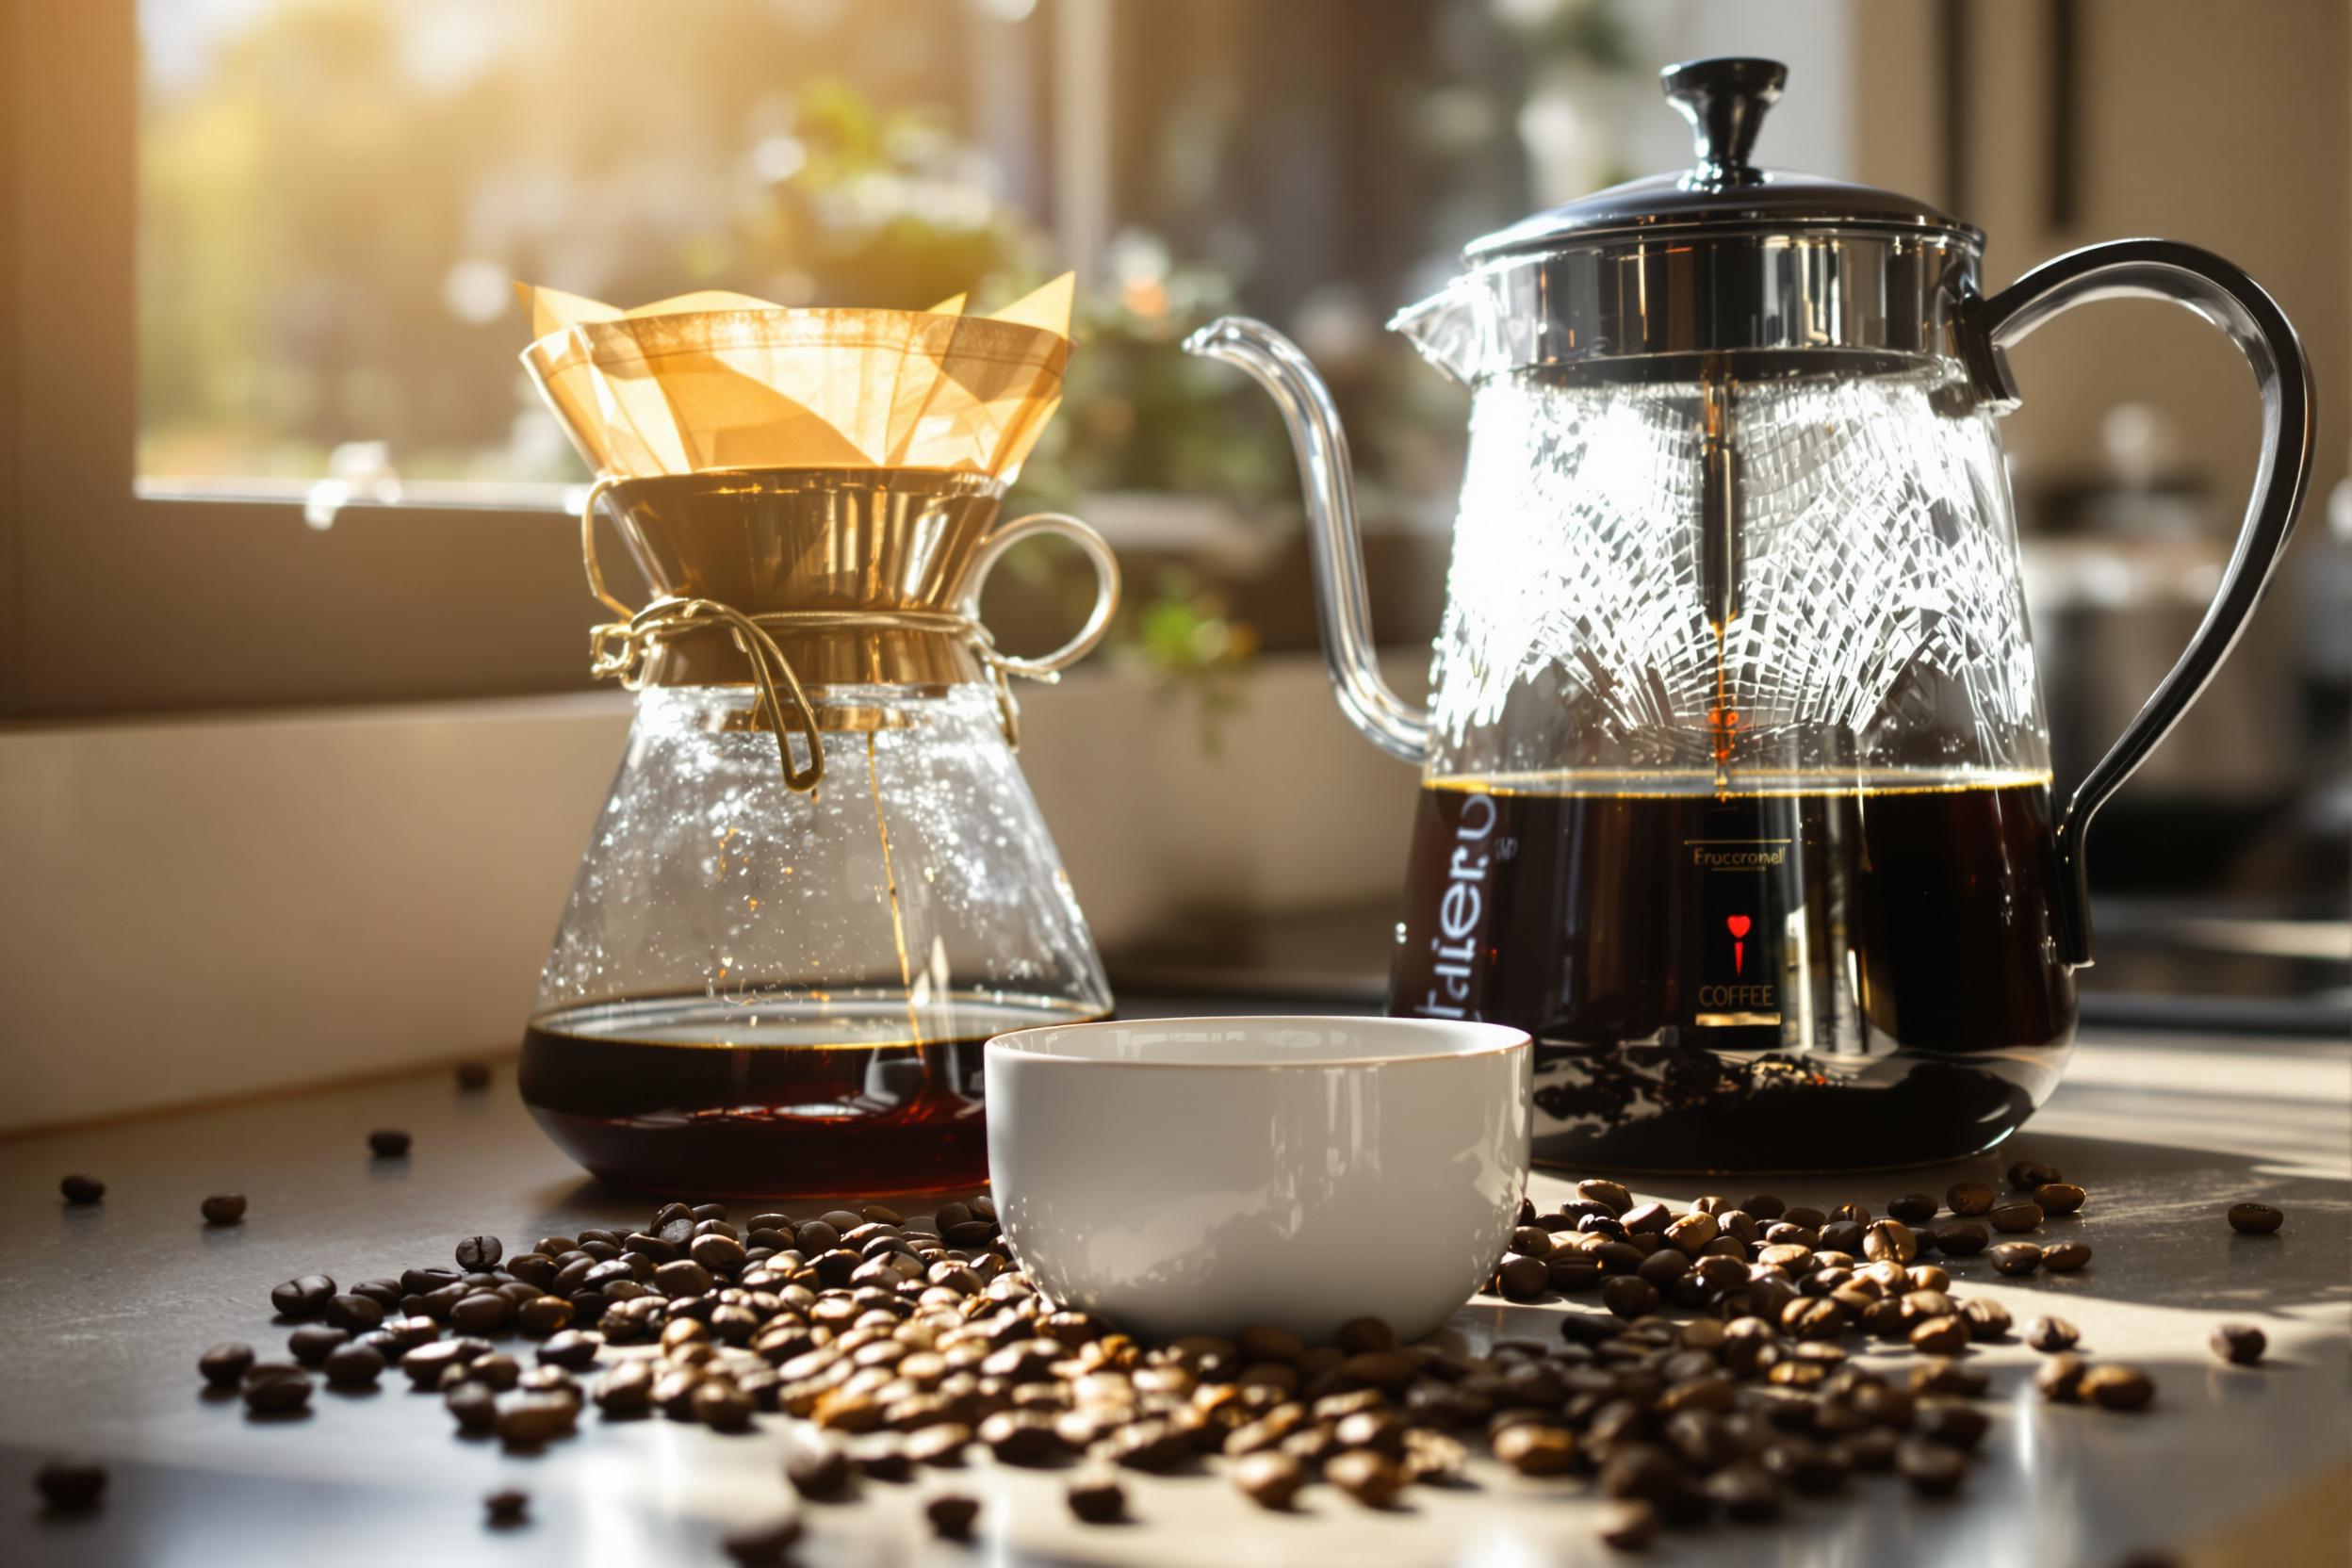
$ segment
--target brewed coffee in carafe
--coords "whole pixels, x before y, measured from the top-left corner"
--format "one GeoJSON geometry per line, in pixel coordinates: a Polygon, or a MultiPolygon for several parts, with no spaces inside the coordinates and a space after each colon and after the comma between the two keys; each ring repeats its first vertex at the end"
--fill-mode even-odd
{"type": "Polygon", "coordinates": [[[2292,328],[2262,288],[2222,257],[2164,240],[2123,240],[2056,258],[1989,299],[1977,292],[1981,232],[1901,193],[1755,167],[1748,155],[1787,73],[1775,61],[1731,57],[1670,68],[1664,87],[1694,130],[1694,167],[1604,190],[1472,243],[1462,276],[1392,323],[1472,394],[1469,449],[1426,710],[1384,685],[1372,643],[1346,446],[1329,394],[1298,349],[1263,323],[1228,318],[1186,344],[1249,372],[1278,402],[1300,458],[1326,654],[1341,709],[1378,745],[1423,771],[1388,992],[1394,1013],[1514,1023],[1535,1037],[1534,1155],[1570,1168],[1755,1173],[1895,1166],[1966,1156],[2008,1137],[2054,1089],[2077,1024],[2073,971],[2091,957],[2083,840],[2091,818],[2209,680],[2270,579],[2298,510],[2312,451],[2310,374],[2292,328]],[[2264,406],[2262,463],[2236,550],[2208,618],[2145,710],[2058,812],[1997,420],[2018,403],[2005,350],[2072,304],[2123,293],[2175,300],[2223,329],[2248,362],[2264,406]]]}
{"type": "Polygon", "coordinates": [[[1068,876],[1015,758],[1019,720],[1009,677],[1051,678],[1100,640],[1117,599],[1117,564],[1098,534],[1056,514],[1003,521],[1002,496],[1059,394],[1069,297],[1066,286],[992,318],[932,312],[783,310],[756,302],[701,297],[627,315],[562,296],[525,361],[601,478],[582,519],[589,584],[616,618],[594,630],[594,668],[640,693],[625,752],[557,929],[524,1039],[519,1088],[543,1127],[587,1168],[615,1183],[665,1193],[755,1198],[878,1196],[974,1186],[987,1179],[982,1045],[1000,1032],[1105,1017],[1111,995],[1068,876]],[[982,581],[1007,548],[1044,532],[1078,545],[1100,578],[1094,613],[1064,648],[1032,660],[1001,652],[976,617],[982,581]],[[595,550],[598,517],[609,518],[656,597],[633,611],[609,588],[595,550]]]}

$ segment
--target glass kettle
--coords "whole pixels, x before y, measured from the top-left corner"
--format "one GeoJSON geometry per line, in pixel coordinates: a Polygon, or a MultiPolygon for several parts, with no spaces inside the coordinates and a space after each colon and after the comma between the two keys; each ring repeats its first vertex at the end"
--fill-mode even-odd
{"type": "Polygon", "coordinates": [[[1469,452],[1427,712],[1396,697],[1377,673],[1345,441],[1327,391],[1298,349],[1261,322],[1224,318],[1185,346],[1243,368],[1276,398],[1297,449],[1312,531],[1326,660],[1342,710],[1379,746],[1424,770],[1388,1001],[1392,1013],[1507,1021],[1536,1036],[1536,1155],[1578,1168],[1751,1172],[1886,1167],[1965,1156],[2011,1135],[2053,1089],[2076,1032],[2074,970],[2091,961],[2083,841],[2093,816],[2209,681],[2267,585],[2305,493],[2313,434],[2311,375],[2291,325],[2262,288],[2220,256],[2163,239],[2116,240],[2056,257],[1988,299],[1977,287],[1982,232],[1904,195],[1750,164],[1759,122],[1786,81],[1777,61],[1721,57],[1669,68],[1664,90],[1693,126],[1696,167],[1604,190],[1472,243],[1463,275],[1391,323],[1472,394],[1469,452]],[[2264,414],[2261,470],[2231,561],[2204,624],[2125,734],[2053,815],[2048,744],[1997,419],[2018,404],[2003,350],[2076,303],[2123,295],[2177,301],[2227,332],[2251,367],[2264,414]]]}

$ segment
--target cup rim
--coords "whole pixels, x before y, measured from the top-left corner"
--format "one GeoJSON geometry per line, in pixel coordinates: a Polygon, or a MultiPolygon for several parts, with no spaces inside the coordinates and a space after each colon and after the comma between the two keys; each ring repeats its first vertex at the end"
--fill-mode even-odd
{"type": "Polygon", "coordinates": [[[1173,1071],[1304,1071],[1339,1068],[1363,1068],[1481,1058],[1531,1049],[1531,1037],[1525,1030],[1484,1021],[1350,1014],[1243,1014],[1108,1020],[1036,1026],[990,1037],[984,1044],[984,1063],[1001,1054],[1027,1063],[1092,1068],[1173,1071]],[[1235,1056],[1208,1059],[1164,1060],[1111,1057],[1054,1052],[1047,1037],[1087,1037],[1116,1030],[1148,1027],[1216,1026],[1316,1027],[1372,1025],[1436,1042],[1448,1036],[1463,1043],[1450,1048],[1436,1044],[1421,1049],[1373,1050],[1360,1054],[1284,1060],[1235,1056]]]}

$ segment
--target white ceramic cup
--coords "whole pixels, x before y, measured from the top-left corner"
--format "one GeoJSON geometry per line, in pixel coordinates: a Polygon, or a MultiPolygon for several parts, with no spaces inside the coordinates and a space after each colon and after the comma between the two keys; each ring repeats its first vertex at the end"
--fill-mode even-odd
{"type": "Polygon", "coordinates": [[[1431,1331],[1485,1283],[1508,1245],[1529,1166],[1530,1049],[1526,1033],[1494,1024],[1346,1016],[1146,1020],[1037,1028],[991,1038],[984,1050],[991,1185],[1006,1241],[1032,1280],[1056,1304],[1102,1313],[1119,1328],[1159,1335],[1231,1332],[1258,1323],[1284,1327],[1315,1343],[1353,1317],[1379,1316],[1408,1340],[1431,1331]]]}

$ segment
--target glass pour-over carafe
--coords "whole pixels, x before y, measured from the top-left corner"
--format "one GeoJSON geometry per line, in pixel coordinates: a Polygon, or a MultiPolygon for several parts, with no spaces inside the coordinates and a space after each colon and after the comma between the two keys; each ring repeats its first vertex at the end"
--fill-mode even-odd
{"type": "Polygon", "coordinates": [[[2054,1087],[2076,1028],[2073,970],[2090,961],[2082,840],[2093,813],[2179,718],[2230,648],[2282,551],[2308,478],[2312,422],[2309,372],[2291,327],[2266,293],[2221,257],[2164,240],[2122,240],[2060,256],[1987,300],[1976,288],[1982,233],[1903,195],[1752,167],[1748,152],[1786,72],[1772,60],[1709,59],[1668,70],[1666,92],[1693,125],[1698,167],[1602,191],[1473,243],[1462,277],[1393,323],[1473,394],[1469,452],[1427,713],[1387,690],[1373,661],[1344,442],[1327,393],[1297,349],[1260,322],[1219,320],[1186,346],[1241,367],[1274,394],[1297,445],[1313,529],[1325,652],[1343,709],[1376,743],[1424,769],[1392,976],[1392,1012],[1511,1022],[1537,1037],[1535,1153],[1548,1163],[1644,1169],[1768,1171],[1891,1166],[1966,1155],[2009,1135],[2054,1087]],[[2076,302],[2128,294],[2175,300],[2224,329],[2252,366],[2264,414],[2262,468],[2233,558],[2204,625],[2136,720],[2053,822],[2048,746],[1996,417],[2017,404],[2002,350],[2076,302]]]}
{"type": "Polygon", "coordinates": [[[1098,534],[1056,514],[1000,523],[1002,493],[1057,388],[1066,339],[949,313],[745,311],[588,323],[535,343],[528,363],[598,467],[675,466],[683,470],[600,482],[583,526],[592,585],[621,618],[598,630],[598,669],[640,690],[625,756],[582,861],[542,977],[520,1063],[521,1094],[550,1135],[599,1176],[661,1192],[766,1198],[895,1194],[985,1182],[981,1044],[997,1032],[1107,1015],[1111,994],[1071,889],[1013,752],[1018,731],[1007,675],[1050,676],[1100,640],[1117,599],[1117,564],[1098,534]],[[1041,532],[1075,542],[1096,564],[1102,586],[1091,619],[1064,649],[1034,661],[1001,655],[976,620],[981,581],[1006,548],[1041,532]],[[607,591],[592,547],[597,508],[611,515],[657,598],[634,612],[607,591]],[[659,376],[660,440],[618,434],[609,413],[659,376]],[[768,393],[787,384],[823,426],[793,432],[768,393]],[[794,463],[819,446],[903,461],[794,463]],[[1028,379],[992,385],[999,416],[970,397],[1024,359],[1028,379]],[[703,466],[718,450],[744,466],[703,466]]]}

